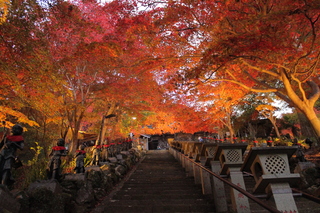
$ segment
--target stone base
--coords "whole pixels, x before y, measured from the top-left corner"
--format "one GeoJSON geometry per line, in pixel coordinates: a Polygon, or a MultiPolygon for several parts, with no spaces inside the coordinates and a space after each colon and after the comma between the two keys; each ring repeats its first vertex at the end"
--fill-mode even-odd
{"type": "Polygon", "coordinates": [[[276,205],[276,207],[279,211],[284,212],[298,212],[298,210],[293,196],[292,191],[288,183],[271,183],[267,186],[269,187],[266,189],[267,194],[271,196],[276,205]]]}
{"type": "Polygon", "coordinates": [[[100,167],[96,165],[91,166],[85,167],[85,172],[92,170],[99,171],[101,171],[100,167]]]}
{"type": "Polygon", "coordinates": [[[112,163],[117,163],[118,161],[119,160],[115,157],[109,157],[108,160],[109,161],[112,163]]]}
{"type": "Polygon", "coordinates": [[[64,180],[77,181],[85,181],[86,179],[85,173],[81,173],[77,174],[66,174],[64,178],[64,180]]]}
{"type": "Polygon", "coordinates": [[[31,195],[35,192],[40,189],[46,189],[52,192],[54,193],[52,194],[57,194],[62,193],[62,188],[58,182],[59,181],[53,180],[41,180],[43,181],[39,181],[31,183],[28,188],[27,193],[31,195]]]}
{"type": "Polygon", "coordinates": [[[14,198],[10,193],[0,187],[0,212],[4,212],[17,213],[20,211],[20,203],[16,200],[14,198]]]}
{"type": "Polygon", "coordinates": [[[311,162],[298,162],[297,166],[295,168],[294,173],[299,173],[304,170],[310,168],[314,168],[315,166],[315,164],[311,162]]]}

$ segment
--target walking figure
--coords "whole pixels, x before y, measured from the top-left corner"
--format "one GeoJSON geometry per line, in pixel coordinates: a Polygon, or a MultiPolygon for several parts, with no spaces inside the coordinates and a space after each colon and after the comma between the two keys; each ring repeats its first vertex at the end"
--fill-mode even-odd
{"type": "Polygon", "coordinates": [[[15,162],[17,158],[16,157],[16,153],[17,149],[23,150],[24,146],[24,139],[22,135],[23,131],[23,127],[17,124],[11,128],[11,135],[7,136],[6,136],[4,132],[4,136],[0,143],[0,178],[1,182],[0,183],[8,186],[13,184],[14,182],[11,172],[12,167],[14,167],[15,162]]]}
{"type": "Polygon", "coordinates": [[[61,157],[65,156],[67,155],[67,151],[64,145],[65,145],[65,140],[63,139],[59,139],[57,142],[57,146],[53,146],[50,154],[49,155],[50,159],[48,163],[47,170],[47,175],[48,179],[54,179],[59,180],[61,176],[61,157]]]}
{"type": "Polygon", "coordinates": [[[85,172],[84,163],[84,159],[86,156],[86,151],[83,149],[86,148],[82,145],[80,145],[78,150],[76,150],[76,166],[74,170],[77,172],[75,173],[83,173],[85,172]]]}

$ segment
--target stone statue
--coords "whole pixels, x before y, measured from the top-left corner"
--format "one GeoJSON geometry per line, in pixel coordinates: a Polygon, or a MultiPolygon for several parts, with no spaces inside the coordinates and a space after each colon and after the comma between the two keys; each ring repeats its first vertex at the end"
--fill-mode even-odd
{"type": "Polygon", "coordinates": [[[296,138],[294,138],[292,143],[294,144],[292,145],[296,145],[294,146],[298,145],[298,139],[296,138]]]}
{"type": "Polygon", "coordinates": [[[64,145],[65,145],[65,140],[63,139],[59,139],[57,142],[57,146],[53,146],[50,154],[49,155],[50,159],[48,163],[47,170],[47,175],[48,179],[55,179],[59,180],[61,176],[61,167],[60,169],[61,163],[61,157],[65,156],[67,155],[67,151],[64,145]]]}
{"type": "Polygon", "coordinates": [[[311,149],[313,142],[311,139],[307,138],[305,139],[305,143],[309,145],[309,149],[311,149]]]}
{"type": "Polygon", "coordinates": [[[273,141],[271,136],[270,135],[267,139],[267,145],[268,147],[272,147],[272,145],[273,141]]]}
{"type": "Polygon", "coordinates": [[[85,146],[84,145],[80,145],[78,150],[76,150],[76,166],[74,170],[77,172],[75,173],[83,173],[85,172],[84,163],[84,159],[86,156],[86,151],[84,150],[85,146]]]}
{"type": "Polygon", "coordinates": [[[0,174],[1,184],[8,185],[6,186],[11,185],[14,183],[14,179],[12,177],[11,172],[11,168],[14,167],[15,162],[16,158],[16,153],[17,149],[23,150],[24,146],[24,139],[22,135],[23,131],[23,127],[17,124],[11,128],[11,132],[12,134],[8,136],[4,135],[4,136],[0,144],[1,149],[0,152],[0,174]]]}
{"type": "Polygon", "coordinates": [[[109,156],[111,157],[115,157],[116,156],[115,153],[116,149],[115,151],[115,143],[111,143],[109,144],[110,146],[108,148],[109,156]]]}
{"type": "Polygon", "coordinates": [[[306,160],[304,156],[304,153],[302,145],[300,144],[297,138],[294,138],[292,144],[294,146],[298,146],[297,150],[295,154],[296,154],[296,159],[300,162],[306,162],[306,160]]]}

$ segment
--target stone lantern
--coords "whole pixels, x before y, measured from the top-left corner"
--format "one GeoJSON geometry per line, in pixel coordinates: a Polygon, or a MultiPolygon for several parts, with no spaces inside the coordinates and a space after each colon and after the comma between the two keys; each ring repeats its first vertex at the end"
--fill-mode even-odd
{"type": "MultiPolygon", "coordinates": [[[[244,181],[243,174],[240,170],[243,163],[243,155],[248,145],[247,143],[238,143],[234,144],[228,143],[223,143],[218,145],[216,152],[214,156],[214,161],[219,161],[221,167],[220,171],[220,175],[229,177],[230,181],[234,184],[240,187],[245,190],[246,190],[244,181]]],[[[234,188],[231,188],[231,197],[233,210],[238,213],[247,213],[251,212],[248,198],[234,188]]],[[[220,183],[219,186],[216,190],[220,190],[213,193],[219,194],[221,190],[224,190],[224,188],[220,183]]],[[[212,161],[212,170],[217,172],[217,168],[213,168],[214,165],[212,161]]],[[[219,195],[222,196],[224,195],[219,195]]]]}
{"type": "Polygon", "coordinates": [[[289,184],[291,184],[300,181],[300,175],[291,173],[290,174],[289,159],[296,151],[298,147],[296,146],[281,146],[277,147],[253,147],[250,151],[241,169],[241,171],[252,173],[254,177],[256,184],[253,189],[253,193],[257,194],[262,193],[267,193],[270,197],[273,196],[276,206],[279,211],[288,212],[298,212],[295,202],[293,198],[292,191],[289,184]]]}
{"type": "Polygon", "coordinates": [[[240,143],[236,144],[226,143],[223,143],[219,144],[214,157],[214,160],[219,161],[220,161],[221,167],[220,175],[227,175],[228,173],[228,169],[231,168],[239,168],[239,171],[243,163],[243,155],[248,145],[247,143],[240,143]]]}

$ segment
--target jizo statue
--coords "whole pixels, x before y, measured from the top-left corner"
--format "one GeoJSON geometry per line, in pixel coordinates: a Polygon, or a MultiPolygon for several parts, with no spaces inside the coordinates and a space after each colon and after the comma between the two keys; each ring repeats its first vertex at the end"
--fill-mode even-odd
{"type": "Polygon", "coordinates": [[[17,124],[11,128],[11,135],[7,135],[4,131],[4,135],[0,143],[0,178],[1,182],[0,183],[8,186],[13,184],[14,182],[11,172],[12,167],[15,167],[17,158],[16,153],[17,149],[23,150],[24,146],[24,139],[22,135],[23,131],[23,127],[17,124]]]}
{"type": "Polygon", "coordinates": [[[64,145],[65,145],[65,141],[64,139],[60,139],[57,141],[57,145],[52,147],[51,153],[49,155],[50,159],[48,163],[47,170],[47,175],[48,179],[55,179],[59,180],[61,176],[61,157],[65,156],[67,155],[67,151],[64,145]]]}
{"type": "Polygon", "coordinates": [[[76,173],[84,173],[85,171],[84,164],[84,160],[86,156],[85,146],[84,145],[80,145],[78,150],[76,152],[76,157],[75,155],[76,161],[76,165],[75,169],[74,169],[76,173]]]}

